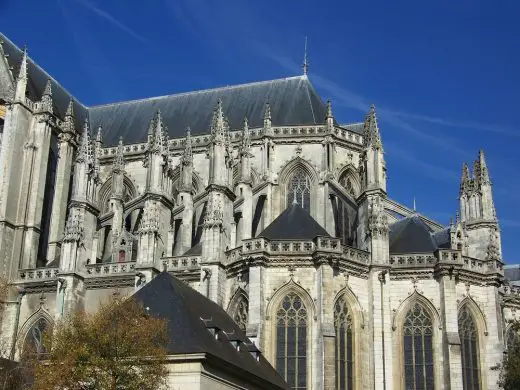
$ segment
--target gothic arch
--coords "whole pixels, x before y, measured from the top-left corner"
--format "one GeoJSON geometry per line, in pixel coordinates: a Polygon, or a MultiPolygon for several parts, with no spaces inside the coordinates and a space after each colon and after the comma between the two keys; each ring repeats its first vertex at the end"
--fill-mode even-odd
{"type": "Polygon", "coordinates": [[[338,182],[344,187],[348,194],[352,196],[353,199],[355,199],[359,196],[361,187],[358,175],[352,168],[351,166],[347,166],[338,176],[338,182]]]}
{"type": "MultiPolygon", "coordinates": [[[[180,165],[177,165],[174,169],[170,171],[169,175],[172,185],[172,196],[176,199],[176,192],[178,192],[178,182],[180,178],[180,165]]],[[[198,194],[203,187],[201,178],[199,174],[193,169],[192,175],[192,179],[193,193],[198,194]]]]}
{"type": "Polygon", "coordinates": [[[442,326],[441,318],[437,310],[428,298],[427,298],[416,290],[409,296],[400,304],[393,317],[392,324],[392,328],[394,331],[397,329],[397,325],[404,320],[404,318],[408,312],[413,306],[417,302],[423,305],[429,313],[435,326],[440,330],[442,326]]]}
{"type": "Polygon", "coordinates": [[[238,287],[232,297],[228,306],[227,312],[232,318],[240,327],[244,332],[248,324],[249,314],[249,300],[247,294],[242,288],[238,287]]]}
{"type": "Polygon", "coordinates": [[[343,296],[346,300],[349,306],[353,312],[355,319],[354,321],[357,322],[359,328],[364,330],[365,326],[365,318],[363,310],[358,298],[356,294],[347,286],[343,287],[336,295],[333,300],[334,304],[343,296]]]}
{"type": "Polygon", "coordinates": [[[478,328],[480,333],[484,334],[486,336],[488,335],[488,331],[487,322],[484,314],[475,300],[470,296],[466,296],[458,305],[458,312],[465,307],[469,310],[477,324],[476,324],[478,328]]]}
{"type": "Polygon", "coordinates": [[[289,292],[293,292],[299,295],[302,299],[307,308],[308,308],[313,319],[316,320],[316,309],[314,301],[307,290],[306,290],[292,278],[289,281],[279,287],[274,293],[269,301],[266,311],[268,316],[270,320],[273,312],[275,312],[280,303],[283,299],[289,292]]]}
{"type": "MultiPolygon", "coordinates": [[[[111,195],[112,187],[112,176],[110,176],[102,185],[100,189],[98,198],[99,200],[98,205],[101,211],[101,214],[105,214],[111,211],[108,207],[109,201],[111,195]]],[[[124,175],[123,181],[123,185],[125,190],[124,199],[124,203],[125,203],[137,197],[137,191],[133,182],[128,176],[124,175]]]]}
{"type": "Polygon", "coordinates": [[[353,359],[352,368],[352,387],[348,386],[347,382],[342,384],[346,386],[345,388],[360,389],[364,387],[363,378],[363,370],[364,364],[361,358],[362,354],[362,346],[368,341],[364,332],[365,322],[364,314],[362,308],[358,299],[354,292],[347,286],[339,291],[334,298],[333,303],[334,316],[335,362],[336,388],[338,388],[340,375],[341,371],[338,372],[339,365],[337,352],[340,348],[344,349],[344,340],[338,340],[338,329],[336,323],[336,305],[342,301],[346,303],[349,312],[351,316],[351,333],[352,349],[350,359],[353,359]]]}
{"type": "MultiPolygon", "coordinates": [[[[285,346],[292,345],[295,350],[304,352],[305,366],[303,366],[305,371],[306,388],[312,388],[312,372],[316,362],[314,356],[318,354],[317,343],[314,336],[316,324],[316,309],[313,300],[308,292],[291,278],[288,282],[284,284],[275,291],[266,308],[266,322],[265,331],[266,337],[264,337],[266,355],[269,359],[276,367],[278,372],[284,377],[278,366],[277,357],[280,357],[283,366],[285,360],[287,365],[285,369],[281,368],[286,374],[291,371],[289,367],[289,358],[286,352],[282,348],[279,356],[280,341],[285,346]],[[292,327],[298,329],[306,329],[303,333],[303,338],[300,339],[300,330],[291,333],[292,339],[287,330],[292,327]],[[305,343],[305,348],[300,349],[300,343],[305,343]],[[296,313],[300,313],[296,319],[291,316],[296,313]],[[282,333],[277,332],[279,328],[282,329],[282,333]],[[306,315],[301,314],[302,309],[306,315]],[[299,307],[295,304],[299,301],[299,307]],[[281,320],[281,325],[277,322],[281,320]]],[[[290,378],[283,378],[287,380],[290,378]]]]}
{"type": "MultiPolygon", "coordinates": [[[[485,384],[487,383],[486,366],[486,340],[488,333],[486,319],[484,314],[474,299],[468,295],[458,304],[458,319],[463,310],[467,310],[471,317],[476,328],[477,342],[476,346],[477,353],[476,358],[478,362],[479,372],[479,376],[478,380],[480,381],[479,386],[480,389],[486,388],[485,384]]],[[[459,336],[461,331],[459,328],[459,336]]],[[[461,344],[461,350],[462,348],[462,342],[461,344]]],[[[462,356],[462,349],[461,354],[462,356]]]]}
{"type": "Polygon", "coordinates": [[[316,202],[311,200],[317,199],[318,191],[317,187],[318,181],[318,174],[312,165],[304,159],[300,157],[296,157],[287,163],[280,171],[278,180],[280,193],[280,197],[282,208],[280,212],[287,208],[290,204],[287,198],[288,194],[288,188],[294,175],[300,172],[307,176],[309,179],[309,195],[310,205],[309,209],[311,215],[316,215],[315,211],[317,208],[316,202]]]}
{"type": "Polygon", "coordinates": [[[44,321],[47,327],[51,327],[54,323],[53,317],[41,306],[37,311],[32,314],[24,323],[20,329],[17,336],[16,342],[17,346],[18,354],[21,355],[25,346],[28,341],[28,338],[31,336],[30,333],[33,327],[37,326],[40,321],[44,321]]]}
{"type": "Polygon", "coordinates": [[[404,339],[405,335],[404,328],[405,322],[410,311],[417,305],[427,313],[431,321],[432,332],[431,336],[433,364],[433,381],[435,390],[442,388],[441,368],[442,368],[441,360],[443,344],[441,328],[441,318],[437,310],[430,300],[416,290],[412,294],[405,299],[399,306],[394,315],[392,321],[392,328],[393,360],[396,364],[393,367],[393,387],[397,389],[405,389],[405,377],[404,373],[405,361],[404,357],[405,351],[404,345],[405,341],[404,339]]]}

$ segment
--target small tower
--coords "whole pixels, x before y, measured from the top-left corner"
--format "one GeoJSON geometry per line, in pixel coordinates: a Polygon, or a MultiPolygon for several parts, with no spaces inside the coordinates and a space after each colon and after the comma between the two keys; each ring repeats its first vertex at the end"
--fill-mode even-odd
{"type": "Polygon", "coordinates": [[[147,148],[143,165],[147,168],[146,191],[152,193],[159,194],[163,193],[164,176],[167,169],[168,153],[167,140],[168,142],[167,130],[162,118],[161,112],[157,111],[149,125],[148,132],[147,148]]]}
{"type": "Polygon", "coordinates": [[[464,163],[461,179],[459,198],[461,214],[461,221],[464,225],[468,239],[468,256],[485,259],[491,238],[497,236],[497,243],[500,253],[500,237],[492,193],[492,186],[484,153],[481,149],[477,158],[473,163],[473,169],[472,176],[468,165],[464,163]]]}
{"type": "Polygon", "coordinates": [[[209,298],[220,304],[223,300],[223,287],[219,282],[223,274],[223,269],[219,264],[225,260],[224,252],[230,248],[233,216],[233,201],[236,197],[231,188],[232,174],[231,176],[233,162],[228,123],[224,115],[222,102],[219,98],[213,114],[213,118],[211,126],[211,139],[209,147],[209,181],[207,189],[207,197],[206,212],[203,225],[202,254],[201,293],[209,294],[209,298]]]}
{"type": "Polygon", "coordinates": [[[180,183],[177,203],[183,205],[184,209],[182,213],[182,223],[180,227],[181,231],[178,235],[180,241],[176,246],[176,254],[183,254],[192,247],[193,229],[193,157],[191,131],[189,127],[186,129],[185,146],[184,151],[180,163],[180,183]]]}
{"type": "Polygon", "coordinates": [[[362,184],[362,193],[359,200],[360,202],[359,216],[360,224],[358,228],[358,245],[365,249],[371,251],[372,261],[376,263],[385,264],[389,261],[388,236],[388,223],[384,205],[386,197],[386,171],[382,143],[380,135],[374,106],[372,105],[365,119],[363,134],[363,151],[361,156],[360,169],[360,173],[362,184]]]}
{"type": "Polygon", "coordinates": [[[123,216],[124,194],[124,186],[125,166],[123,142],[122,136],[119,140],[112,167],[112,184],[110,200],[110,209],[113,213],[112,232],[112,236],[117,239],[123,230],[123,216]]]}
{"type": "Polygon", "coordinates": [[[234,219],[236,226],[236,236],[235,247],[240,245],[243,240],[251,238],[252,234],[253,203],[252,194],[252,180],[251,157],[253,157],[251,150],[251,134],[249,128],[247,116],[243,124],[241,142],[239,148],[239,156],[240,160],[239,171],[239,176],[236,191],[237,196],[241,196],[243,200],[239,213],[236,213],[234,219]]]}

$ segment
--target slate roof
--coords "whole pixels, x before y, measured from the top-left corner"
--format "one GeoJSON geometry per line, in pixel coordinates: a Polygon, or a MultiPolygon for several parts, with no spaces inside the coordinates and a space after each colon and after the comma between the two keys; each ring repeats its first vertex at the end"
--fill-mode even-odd
{"type": "Polygon", "coordinates": [[[163,272],[134,294],[134,298],[148,308],[150,313],[155,316],[166,319],[169,342],[167,349],[170,354],[182,354],[205,353],[208,360],[230,366],[234,374],[241,376],[247,380],[255,382],[262,388],[277,389],[288,389],[288,385],[261,354],[258,362],[243,346],[238,352],[227,339],[240,340],[245,347],[248,343],[253,347],[252,343],[238,326],[221,307],[167,272],[163,272]],[[209,320],[211,326],[215,326],[221,329],[218,340],[210,333],[203,320],[209,320]]]}
{"type": "Polygon", "coordinates": [[[318,236],[330,236],[324,228],[305,210],[295,203],[293,203],[283,212],[257,236],[273,240],[308,240],[313,239],[318,236]]]}
{"type": "MultiPolygon", "coordinates": [[[[29,57],[28,60],[28,82],[26,94],[32,101],[39,101],[42,95],[48,79],[51,79],[54,108],[54,113],[61,119],[63,119],[68,105],[71,98],[74,99],[74,111],[76,118],[76,128],[81,129],[84,119],[87,115],[87,108],[79,102],[65,89],[29,57]]],[[[21,62],[22,54],[22,50],[18,47],[4,35],[0,32],[0,42],[2,42],[2,47],[8,63],[12,70],[13,77],[16,79],[19,73],[19,69],[21,62]]]]}
{"type": "Polygon", "coordinates": [[[91,107],[89,109],[91,124],[96,127],[101,124],[105,130],[104,141],[106,145],[115,145],[121,135],[126,143],[145,142],[149,123],[156,111],[160,110],[168,129],[170,137],[184,137],[186,126],[190,127],[193,134],[209,133],[213,110],[219,98],[222,99],[224,112],[228,120],[231,129],[242,129],[244,117],[248,116],[249,127],[263,127],[264,110],[265,104],[268,100],[271,107],[272,124],[277,126],[296,125],[315,125],[324,123],[326,114],[325,106],[311,84],[307,76],[294,77],[225,87],[152,98],[91,107]]]}
{"type": "Polygon", "coordinates": [[[428,226],[417,214],[403,219],[390,225],[389,245],[391,254],[412,253],[431,253],[440,248],[448,248],[450,243],[449,229],[435,231],[428,226]]]}
{"type": "Polygon", "coordinates": [[[520,266],[519,264],[515,264],[513,265],[505,265],[504,268],[504,276],[508,281],[513,282],[520,281],[520,266]]]}

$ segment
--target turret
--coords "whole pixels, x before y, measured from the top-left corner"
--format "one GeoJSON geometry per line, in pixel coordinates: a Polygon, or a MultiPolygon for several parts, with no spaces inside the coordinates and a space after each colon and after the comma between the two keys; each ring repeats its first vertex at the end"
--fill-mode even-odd
{"type": "Polygon", "coordinates": [[[494,204],[492,194],[492,186],[487,165],[485,158],[484,152],[480,149],[478,157],[473,163],[473,169],[472,176],[467,164],[464,164],[461,179],[459,199],[461,212],[461,220],[467,233],[467,239],[468,255],[472,257],[484,259],[488,257],[489,246],[497,249],[500,254],[500,237],[494,204]],[[496,242],[491,241],[496,238],[496,242]]]}
{"type": "Polygon", "coordinates": [[[180,173],[180,191],[185,192],[191,193],[193,189],[193,155],[192,146],[191,131],[189,127],[187,127],[186,131],[185,146],[183,154],[181,158],[180,173]]]}
{"type": "Polygon", "coordinates": [[[62,128],[65,133],[74,134],[75,132],[75,122],[74,105],[74,101],[70,98],[64,118],[64,122],[63,123],[62,128]]]}
{"type": "Polygon", "coordinates": [[[162,194],[164,177],[168,164],[168,151],[167,140],[168,142],[167,129],[162,118],[161,112],[157,111],[150,123],[148,131],[148,137],[147,146],[144,163],[144,166],[148,168],[147,175],[146,188],[147,192],[162,194]]]}
{"type": "Polygon", "coordinates": [[[98,159],[99,157],[91,139],[88,119],[85,119],[78,147],[75,164],[74,173],[74,187],[72,197],[73,200],[85,202],[92,204],[96,203],[97,191],[96,186],[99,181],[98,173],[99,164],[98,159]]]}
{"type": "Polygon", "coordinates": [[[271,112],[271,107],[269,102],[268,100],[265,104],[264,109],[264,132],[266,135],[270,135],[272,125],[271,112]]]}
{"type": "Polygon", "coordinates": [[[372,190],[377,189],[386,193],[386,167],[384,157],[384,153],[376,116],[375,107],[372,105],[370,110],[365,119],[363,130],[363,146],[364,148],[362,156],[361,178],[363,186],[363,190],[372,190]]]}
{"type": "Polygon", "coordinates": [[[223,186],[230,186],[231,177],[230,172],[232,164],[232,157],[230,143],[229,126],[223,112],[223,107],[221,99],[219,99],[213,113],[211,128],[210,155],[210,161],[209,184],[213,184],[223,186]]]}
{"type": "Polygon", "coordinates": [[[244,120],[239,151],[240,165],[239,182],[246,183],[251,183],[251,167],[250,158],[252,157],[251,150],[251,136],[250,131],[248,125],[248,121],[247,116],[244,120]]]}

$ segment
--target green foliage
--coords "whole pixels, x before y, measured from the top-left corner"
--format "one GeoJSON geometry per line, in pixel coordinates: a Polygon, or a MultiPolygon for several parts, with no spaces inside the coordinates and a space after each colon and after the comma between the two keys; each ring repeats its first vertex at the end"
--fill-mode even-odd
{"type": "Polygon", "coordinates": [[[57,324],[45,337],[45,345],[51,345],[44,358],[36,361],[34,372],[34,388],[40,390],[56,390],[60,389],[75,390],[145,390],[160,389],[164,384],[167,372],[163,364],[166,354],[167,334],[165,321],[148,315],[139,304],[132,299],[115,298],[101,306],[95,314],[78,313],[57,324]]]}
{"type": "MultiPolygon", "coordinates": [[[[499,385],[505,390],[516,390],[520,389],[520,337],[515,337],[513,342],[510,341],[508,348],[507,353],[502,364],[499,385]]],[[[513,330],[518,333],[520,330],[520,322],[516,321],[511,325],[513,330]]]]}

